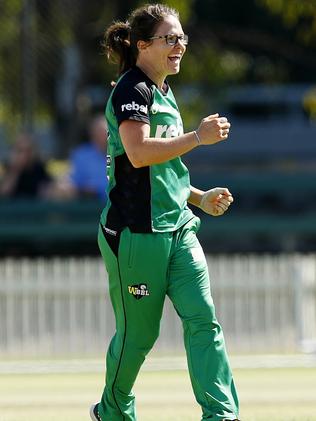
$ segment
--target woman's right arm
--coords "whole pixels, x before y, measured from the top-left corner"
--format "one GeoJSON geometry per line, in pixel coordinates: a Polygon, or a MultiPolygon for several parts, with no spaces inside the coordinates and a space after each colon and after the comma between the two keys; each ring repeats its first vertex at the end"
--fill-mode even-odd
{"type": "Polygon", "coordinates": [[[201,144],[206,145],[214,144],[227,139],[229,131],[230,124],[225,117],[220,117],[216,114],[207,117],[202,120],[199,127],[196,132],[193,131],[176,137],[164,138],[150,138],[150,126],[143,122],[131,120],[124,120],[120,125],[119,130],[121,139],[128,157],[133,166],[136,168],[158,164],[173,159],[188,152],[201,144]]]}

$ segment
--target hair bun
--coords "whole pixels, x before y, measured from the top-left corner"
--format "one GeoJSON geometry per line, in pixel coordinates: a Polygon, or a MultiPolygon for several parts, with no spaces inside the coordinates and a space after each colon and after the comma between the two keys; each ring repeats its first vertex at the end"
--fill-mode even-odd
{"type": "Polygon", "coordinates": [[[128,46],[129,44],[130,30],[131,29],[130,26],[129,22],[119,22],[115,24],[115,27],[113,31],[113,38],[115,42],[118,42],[127,44],[126,41],[128,41],[128,46]]]}

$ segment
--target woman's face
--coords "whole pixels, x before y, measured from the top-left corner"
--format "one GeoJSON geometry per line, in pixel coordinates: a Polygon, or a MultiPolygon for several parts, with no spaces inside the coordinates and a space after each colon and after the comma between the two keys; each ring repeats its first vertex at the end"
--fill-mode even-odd
{"type": "MultiPolygon", "coordinates": [[[[183,40],[179,39],[175,45],[169,45],[164,37],[152,40],[150,45],[146,49],[144,58],[149,63],[156,74],[163,78],[169,75],[176,74],[179,72],[181,59],[186,50],[186,46],[184,45],[183,40]]],[[[170,35],[182,36],[184,35],[182,27],[178,19],[171,15],[165,18],[157,28],[153,36],[156,37],[170,35]]]]}

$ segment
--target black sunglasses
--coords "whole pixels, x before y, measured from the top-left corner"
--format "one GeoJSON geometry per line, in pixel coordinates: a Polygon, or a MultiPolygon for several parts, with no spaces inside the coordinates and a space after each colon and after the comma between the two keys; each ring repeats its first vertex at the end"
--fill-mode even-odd
{"type": "Polygon", "coordinates": [[[149,40],[160,39],[165,39],[167,45],[173,46],[177,44],[180,40],[182,44],[187,45],[188,45],[189,38],[188,35],[185,34],[181,35],[167,34],[169,35],[157,36],[150,37],[149,40]]]}

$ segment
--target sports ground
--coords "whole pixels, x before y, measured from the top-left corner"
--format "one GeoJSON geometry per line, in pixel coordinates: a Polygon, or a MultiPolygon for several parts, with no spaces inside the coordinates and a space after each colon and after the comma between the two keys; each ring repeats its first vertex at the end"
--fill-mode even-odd
{"type": "MultiPolygon", "coordinates": [[[[33,372],[31,365],[29,370],[15,370],[3,371],[0,375],[0,421],[89,421],[88,411],[89,405],[97,399],[103,386],[103,375],[102,370],[89,372],[89,366],[78,371],[46,370],[36,370],[36,363],[33,372]]],[[[238,386],[241,403],[241,417],[243,421],[316,421],[316,366],[309,367],[255,368],[234,368],[235,379],[238,386]]],[[[138,421],[200,421],[200,411],[194,400],[187,372],[183,369],[153,370],[149,368],[140,373],[135,389],[137,397],[138,421]]],[[[12,368],[15,363],[10,362],[12,368]]],[[[55,364],[50,362],[51,367],[55,364]]]]}

